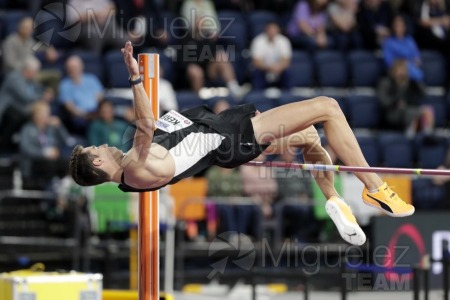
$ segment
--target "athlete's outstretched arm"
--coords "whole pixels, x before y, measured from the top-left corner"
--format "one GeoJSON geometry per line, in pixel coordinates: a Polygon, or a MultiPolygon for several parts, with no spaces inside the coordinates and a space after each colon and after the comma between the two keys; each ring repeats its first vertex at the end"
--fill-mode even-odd
{"type": "MultiPolygon", "coordinates": [[[[133,149],[138,155],[138,161],[146,161],[152,141],[155,128],[155,121],[150,102],[142,83],[140,83],[132,86],[134,101],[135,116],[137,129],[135,135],[133,145],[133,149]]],[[[129,40],[121,50],[124,56],[124,60],[129,72],[131,81],[138,80],[140,77],[138,64],[136,60],[133,56],[133,48],[129,40]]]]}

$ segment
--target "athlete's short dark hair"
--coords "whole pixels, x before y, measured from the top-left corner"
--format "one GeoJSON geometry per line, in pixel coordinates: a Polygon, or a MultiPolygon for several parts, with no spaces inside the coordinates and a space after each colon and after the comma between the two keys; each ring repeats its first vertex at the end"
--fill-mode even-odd
{"type": "Polygon", "coordinates": [[[72,177],[76,183],[82,186],[88,186],[97,185],[109,181],[110,179],[109,175],[104,171],[94,166],[93,163],[95,156],[89,152],[81,152],[85,148],[81,145],[77,145],[74,149],[72,153],[69,165],[69,169],[72,177]]]}

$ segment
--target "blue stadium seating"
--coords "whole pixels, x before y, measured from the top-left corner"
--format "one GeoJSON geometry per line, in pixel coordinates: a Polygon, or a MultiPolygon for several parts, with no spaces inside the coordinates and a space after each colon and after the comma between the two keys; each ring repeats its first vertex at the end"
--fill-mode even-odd
{"type": "Polygon", "coordinates": [[[425,105],[432,106],[434,111],[435,121],[435,126],[438,127],[443,127],[447,125],[447,112],[446,101],[445,97],[441,96],[436,96],[428,95],[423,99],[419,102],[423,105],[425,105]]]}
{"type": "Polygon", "coordinates": [[[96,75],[99,80],[103,82],[104,82],[104,76],[103,63],[100,57],[94,53],[93,53],[89,51],[73,51],[69,54],[71,55],[75,55],[79,56],[82,60],[84,64],[84,70],[86,73],[90,73],[96,75]]]}
{"type": "Polygon", "coordinates": [[[236,50],[240,50],[244,49],[247,45],[248,36],[247,35],[247,27],[245,19],[242,13],[233,11],[226,10],[224,11],[218,11],[218,17],[220,22],[221,28],[219,35],[219,43],[222,45],[236,45],[236,50]]]}
{"type": "Polygon", "coordinates": [[[290,82],[290,86],[301,87],[309,87],[313,84],[314,80],[314,66],[310,56],[307,52],[295,51],[294,50],[290,67],[291,75],[289,78],[290,82]]]}
{"type": "Polygon", "coordinates": [[[445,188],[442,186],[435,186],[430,178],[421,178],[413,180],[412,185],[413,189],[412,190],[413,203],[417,209],[433,209],[440,208],[442,204],[445,199],[445,188]]]}
{"type": "Polygon", "coordinates": [[[207,102],[203,102],[197,94],[193,92],[189,91],[182,91],[176,93],[176,96],[179,107],[179,111],[181,111],[205,104],[207,102]]]}
{"type": "Polygon", "coordinates": [[[369,128],[376,129],[379,124],[379,111],[380,109],[378,99],[374,96],[352,95],[347,98],[349,121],[350,125],[355,128],[369,128]]]}
{"type": "Polygon", "coordinates": [[[381,64],[372,52],[360,50],[349,52],[348,59],[350,67],[350,74],[351,80],[354,86],[359,87],[374,87],[379,80],[382,72],[381,64]]]}
{"type": "Polygon", "coordinates": [[[344,58],[342,53],[337,51],[328,50],[326,51],[320,51],[315,54],[315,58],[316,70],[320,86],[325,87],[348,87],[348,70],[346,61],[344,58]]]}
{"type": "Polygon", "coordinates": [[[279,104],[282,105],[290,103],[297,102],[303,100],[305,100],[305,97],[294,95],[288,92],[289,91],[285,91],[283,92],[282,92],[279,98],[279,104]]]}
{"type": "Polygon", "coordinates": [[[373,136],[369,135],[356,135],[358,142],[366,160],[370,166],[379,166],[381,161],[380,156],[379,150],[378,143],[377,139],[373,136]]]}
{"type": "Polygon", "coordinates": [[[436,168],[441,165],[443,165],[447,154],[447,150],[448,146],[446,138],[434,137],[426,137],[422,135],[418,135],[415,140],[414,144],[417,150],[419,167],[424,168],[428,168],[432,169],[436,168]]]}
{"type": "Polygon", "coordinates": [[[105,56],[105,63],[107,82],[108,87],[115,88],[128,88],[129,86],[128,79],[129,75],[126,66],[123,62],[123,57],[120,51],[114,51],[116,50],[108,52],[105,56]]]}
{"type": "Polygon", "coordinates": [[[250,39],[252,39],[257,35],[263,32],[265,28],[265,26],[269,21],[273,21],[277,22],[278,19],[276,14],[272,12],[268,11],[258,10],[260,11],[254,11],[249,13],[248,18],[248,26],[250,39]]]}
{"type": "Polygon", "coordinates": [[[246,103],[253,103],[258,110],[262,112],[273,108],[278,105],[277,101],[275,99],[269,98],[263,93],[265,92],[251,92],[245,96],[244,101],[246,103]]]}
{"type": "Polygon", "coordinates": [[[237,81],[241,84],[243,84],[247,79],[249,75],[248,73],[250,66],[251,62],[251,58],[249,57],[244,57],[241,52],[242,51],[236,51],[235,55],[229,57],[231,63],[234,69],[237,81]]]}
{"type": "Polygon", "coordinates": [[[389,167],[404,167],[402,168],[412,167],[414,159],[414,156],[412,144],[402,133],[392,133],[389,132],[385,133],[380,133],[378,137],[379,144],[380,148],[381,160],[384,166],[389,167]]]}
{"type": "Polygon", "coordinates": [[[445,86],[447,78],[446,69],[446,61],[444,56],[436,51],[432,51],[428,50],[421,52],[422,65],[421,66],[424,73],[424,81],[426,85],[431,86],[445,86]]]}

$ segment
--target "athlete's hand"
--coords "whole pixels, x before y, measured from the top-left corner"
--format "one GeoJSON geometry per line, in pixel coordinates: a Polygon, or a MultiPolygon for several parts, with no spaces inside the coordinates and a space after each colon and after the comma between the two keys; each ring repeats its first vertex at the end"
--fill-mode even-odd
{"type": "Polygon", "coordinates": [[[139,69],[137,61],[133,56],[133,47],[130,41],[126,41],[124,48],[121,49],[121,53],[122,52],[124,57],[124,61],[128,69],[131,79],[133,80],[137,79],[140,75],[139,73],[139,69]]]}

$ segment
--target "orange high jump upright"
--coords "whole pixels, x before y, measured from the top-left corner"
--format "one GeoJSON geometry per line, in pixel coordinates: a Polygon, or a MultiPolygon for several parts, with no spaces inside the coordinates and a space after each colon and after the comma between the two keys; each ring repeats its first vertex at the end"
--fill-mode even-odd
{"type": "MultiPolygon", "coordinates": [[[[139,196],[139,212],[138,235],[138,278],[139,300],[159,300],[159,191],[141,192],[139,196]]],[[[159,54],[138,54],[139,68],[145,90],[151,102],[153,113],[156,120],[159,116],[159,54]]]]}

